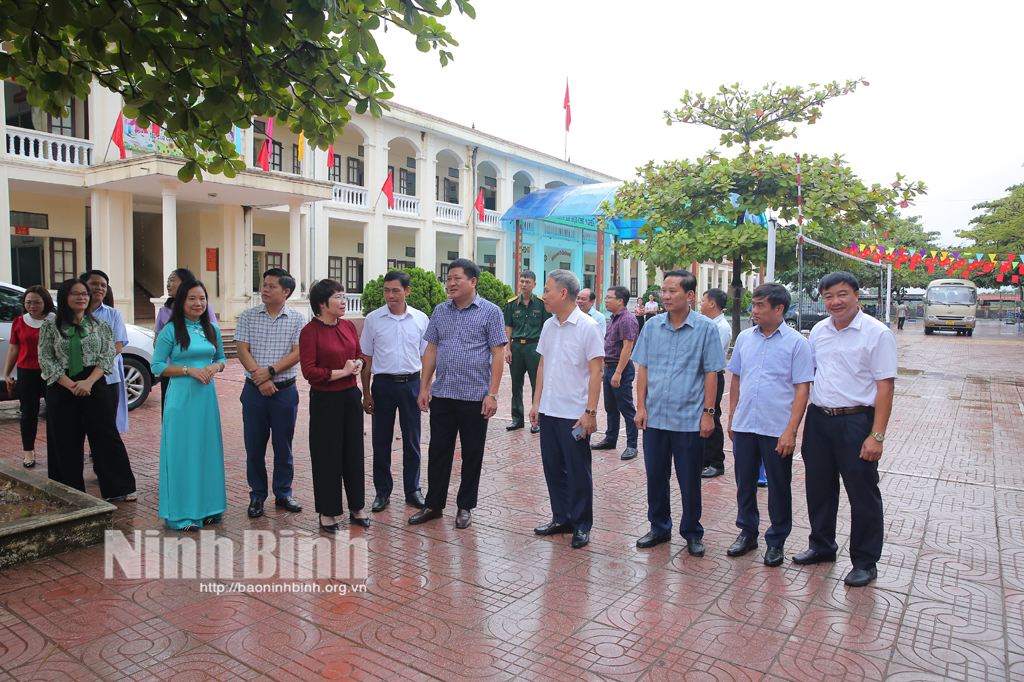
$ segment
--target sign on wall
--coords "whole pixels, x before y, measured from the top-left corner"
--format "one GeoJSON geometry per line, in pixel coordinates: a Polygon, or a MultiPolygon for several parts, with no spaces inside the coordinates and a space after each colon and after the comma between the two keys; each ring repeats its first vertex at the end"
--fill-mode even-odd
{"type": "MultiPolygon", "coordinates": [[[[123,128],[124,142],[126,149],[137,151],[163,154],[182,157],[184,156],[174,143],[157,124],[151,124],[149,128],[140,128],[136,123],[135,119],[124,118],[123,128]]],[[[234,144],[237,153],[241,156],[242,150],[241,131],[234,125],[227,139],[234,144]]]]}
{"type": "Polygon", "coordinates": [[[218,249],[214,248],[206,248],[206,270],[212,272],[218,270],[218,249]]]}

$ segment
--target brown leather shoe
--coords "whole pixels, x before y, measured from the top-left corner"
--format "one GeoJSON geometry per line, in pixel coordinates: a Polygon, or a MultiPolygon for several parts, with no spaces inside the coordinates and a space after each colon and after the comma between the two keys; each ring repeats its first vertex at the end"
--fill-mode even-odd
{"type": "Polygon", "coordinates": [[[464,509],[459,509],[457,513],[455,527],[458,529],[466,529],[471,523],[471,514],[470,510],[464,509]]]}
{"type": "Polygon", "coordinates": [[[411,517],[408,520],[409,525],[418,525],[434,519],[440,518],[443,514],[443,510],[438,509],[436,510],[424,507],[411,517]]]}

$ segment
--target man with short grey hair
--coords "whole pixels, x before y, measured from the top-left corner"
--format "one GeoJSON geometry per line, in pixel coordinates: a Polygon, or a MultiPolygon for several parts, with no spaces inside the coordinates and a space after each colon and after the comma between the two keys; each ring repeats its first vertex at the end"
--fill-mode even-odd
{"type": "Polygon", "coordinates": [[[598,323],[601,329],[603,339],[606,332],[607,321],[603,313],[597,308],[596,301],[596,294],[592,289],[586,288],[582,288],[579,292],[576,298],[576,304],[584,314],[588,315],[598,323]]]}

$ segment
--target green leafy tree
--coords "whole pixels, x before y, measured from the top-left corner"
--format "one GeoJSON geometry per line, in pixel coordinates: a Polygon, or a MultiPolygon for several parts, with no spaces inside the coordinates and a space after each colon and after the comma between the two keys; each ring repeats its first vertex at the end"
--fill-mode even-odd
{"type": "MultiPolygon", "coordinates": [[[[433,274],[420,268],[406,268],[402,271],[409,275],[411,291],[406,300],[408,305],[423,312],[429,317],[436,306],[447,300],[447,294],[444,287],[433,274]]],[[[377,279],[367,282],[361,297],[362,308],[365,314],[386,305],[383,292],[384,275],[380,275],[377,279]]]]}
{"type": "MultiPolygon", "coordinates": [[[[765,264],[767,228],[747,221],[747,215],[761,215],[770,209],[784,222],[794,222],[797,216],[797,158],[772,152],[770,147],[755,143],[797,136],[796,123],[815,124],[822,115],[820,107],[829,100],[853,92],[866,81],[853,80],[838,84],[781,87],[773,83],[751,93],[737,84],[722,87],[712,96],[685,91],[679,110],[664,112],[667,124],[682,123],[711,127],[721,131],[720,143],[727,148],[740,145],[740,153],[732,159],[713,149],[696,160],[669,161],[659,165],[652,161],[638,169],[640,179],[624,184],[608,212],[646,221],[639,240],[626,245],[624,249],[631,257],[644,260],[650,268],[670,269],[679,263],[732,260],[733,277],[729,293],[733,300],[733,336],[739,335],[743,286],[741,276],[745,270],[765,264]]],[[[802,157],[803,212],[806,233],[823,237],[839,228],[871,223],[887,224],[925,188],[922,183],[909,183],[899,173],[891,185],[865,185],[838,154],[829,158],[809,155],[802,157]]],[[[785,269],[793,251],[781,248],[777,252],[778,265],[785,269]]]]}
{"type": "MultiPolygon", "coordinates": [[[[124,114],[146,128],[152,122],[160,125],[188,159],[178,175],[184,182],[201,175],[201,169],[232,176],[245,166],[226,137],[233,127],[248,128],[256,117],[270,116],[324,151],[340,134],[351,117],[347,107],[354,104],[356,112],[381,116],[393,86],[373,33],[389,26],[411,33],[420,51],[438,50],[442,66],[454,57],[446,48],[458,44],[437,19],[452,13],[453,0],[363,0],[354,3],[335,0],[139,0],[0,0],[0,40],[11,47],[0,55],[0,77],[26,85],[28,102],[55,117],[66,117],[69,99],[87,97],[93,82],[124,97],[124,114]]],[[[454,0],[459,11],[475,18],[475,11],[467,0],[454,0]]]]}
{"type": "Polygon", "coordinates": [[[493,303],[503,309],[508,300],[516,294],[509,285],[503,283],[487,270],[482,271],[477,284],[477,293],[483,298],[493,303]]]}
{"type": "MultiPolygon", "coordinates": [[[[970,227],[955,232],[956,236],[971,241],[970,251],[977,253],[999,253],[997,261],[1003,261],[1007,253],[1024,254],[1024,184],[1018,184],[1007,188],[1007,196],[988,202],[983,202],[973,206],[973,210],[981,210],[981,214],[971,219],[970,227]]],[[[968,277],[980,287],[998,289],[1008,285],[1011,280],[1007,276],[1002,283],[996,280],[999,271],[998,266],[991,272],[986,274],[975,270],[968,277]]],[[[1024,296],[1024,285],[1018,283],[1016,287],[1018,295],[1024,296]]]]}

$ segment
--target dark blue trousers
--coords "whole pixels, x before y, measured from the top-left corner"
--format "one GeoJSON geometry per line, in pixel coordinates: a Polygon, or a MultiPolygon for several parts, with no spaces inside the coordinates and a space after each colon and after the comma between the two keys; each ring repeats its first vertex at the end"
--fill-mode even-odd
{"type": "Polygon", "coordinates": [[[420,381],[416,380],[401,383],[375,377],[371,384],[370,392],[374,402],[374,412],[372,416],[373,480],[376,495],[380,497],[390,497],[394,487],[391,466],[395,419],[397,413],[403,441],[403,476],[404,494],[408,496],[420,489],[421,451],[420,445],[421,429],[421,412],[417,404],[420,381]]]}
{"type": "Polygon", "coordinates": [[[603,380],[604,394],[604,405],[607,416],[606,440],[616,442],[619,432],[619,426],[620,414],[625,423],[626,439],[626,447],[636,448],[638,441],[638,429],[634,421],[636,412],[633,400],[633,384],[635,373],[634,365],[630,360],[623,369],[619,388],[612,387],[611,381],[616,369],[616,365],[605,365],[603,380]]]}
{"type": "Polygon", "coordinates": [[[872,569],[881,556],[884,531],[882,502],[878,484],[878,463],[860,459],[860,451],[873,426],[874,410],[858,414],[829,417],[813,406],[808,408],[802,444],[802,454],[805,465],[808,509],[811,530],[809,546],[814,551],[828,553],[837,552],[838,546],[835,540],[839,499],[839,482],[841,477],[849,500],[851,511],[850,558],[854,568],[872,569]]]}
{"type": "Polygon", "coordinates": [[[576,440],[571,433],[577,420],[552,417],[540,414],[540,439],[542,462],[552,510],[552,519],[559,524],[568,524],[577,530],[590,533],[593,521],[593,486],[591,452],[588,439],[576,440]]]}
{"type": "Polygon", "coordinates": [[[701,491],[701,475],[704,450],[704,439],[700,437],[699,432],[676,432],[648,427],[644,433],[644,457],[647,481],[649,511],[648,516],[654,534],[663,536],[671,533],[672,525],[670,503],[670,482],[672,466],[674,462],[683,505],[683,512],[679,525],[680,535],[684,538],[702,538],[704,531],[700,523],[702,506],[701,491]]]}
{"type": "Polygon", "coordinates": [[[734,452],[738,510],[736,524],[744,537],[755,539],[758,537],[760,520],[757,496],[757,483],[763,462],[768,480],[768,511],[771,524],[764,537],[768,546],[782,548],[792,529],[792,456],[783,458],[775,450],[778,444],[778,437],[767,436],[749,433],[734,432],[733,448],[734,452]]]}
{"type": "Polygon", "coordinates": [[[297,415],[299,396],[295,384],[279,390],[270,397],[263,396],[257,387],[246,382],[241,393],[244,441],[247,457],[247,477],[251,499],[266,499],[268,495],[268,478],[266,466],[266,453],[268,442],[272,440],[274,456],[272,493],[278,498],[292,495],[293,470],[292,443],[297,415]]]}

